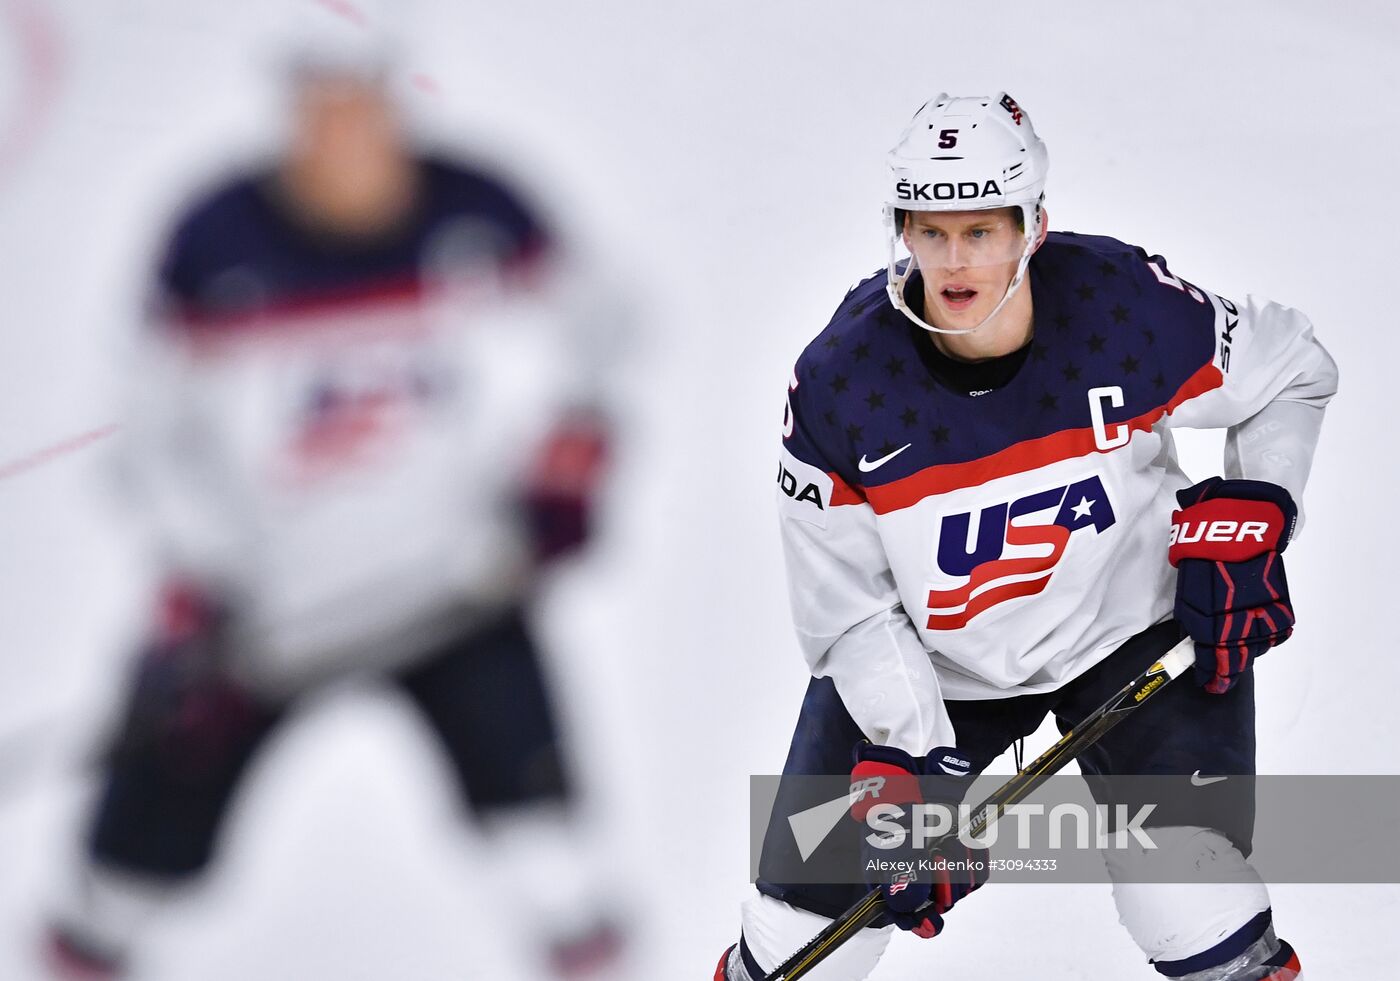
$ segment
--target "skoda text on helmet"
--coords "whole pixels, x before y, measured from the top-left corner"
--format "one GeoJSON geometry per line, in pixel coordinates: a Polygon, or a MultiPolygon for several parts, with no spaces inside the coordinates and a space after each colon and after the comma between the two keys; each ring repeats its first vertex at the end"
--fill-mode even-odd
{"type": "Polygon", "coordinates": [[[1049,160],[1045,144],[1036,136],[1029,117],[1010,96],[1003,92],[989,97],[951,97],[942,93],[919,109],[887,159],[889,170],[885,207],[889,246],[887,294],[895,307],[925,330],[947,334],[967,334],[995,318],[1023,282],[1044,222],[1042,201],[1049,160]],[[914,313],[904,300],[904,287],[916,264],[913,257],[901,258],[898,248],[902,242],[901,212],[972,211],[1019,207],[1023,233],[1011,250],[995,246],[993,252],[964,249],[954,260],[958,265],[991,265],[1016,261],[1016,271],[999,303],[978,325],[968,328],[938,328],[914,313]]]}

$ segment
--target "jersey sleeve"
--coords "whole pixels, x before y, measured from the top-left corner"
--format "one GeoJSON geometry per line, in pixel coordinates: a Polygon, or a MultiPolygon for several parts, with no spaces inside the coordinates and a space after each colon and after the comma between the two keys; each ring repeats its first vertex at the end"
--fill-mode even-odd
{"type": "Polygon", "coordinates": [[[1210,367],[1218,373],[1218,384],[1177,407],[1168,419],[1173,427],[1227,429],[1225,475],[1266,480],[1287,488],[1299,505],[1301,521],[1302,496],[1321,429],[1324,409],[1339,387],[1337,365],[1316,337],[1308,317],[1294,309],[1250,295],[1242,305],[1177,279],[1169,273],[1159,256],[1148,262],[1154,280],[1149,287],[1169,291],[1189,336],[1177,350],[1207,349],[1210,367]]]}
{"type": "Polygon", "coordinates": [[[824,433],[808,394],[815,387],[798,381],[800,367],[790,386],[778,476],[778,503],[791,607],[800,648],[814,676],[831,678],[853,719],[871,741],[895,746],[914,755],[923,755],[936,746],[954,746],[955,738],[930,658],[899,598],[891,568],[876,528],[874,510],[840,475],[822,446],[824,433]]]}
{"type": "Polygon", "coordinates": [[[244,546],[249,526],[247,509],[230,481],[210,435],[210,418],[220,411],[220,394],[200,382],[174,330],[159,321],[139,332],[128,352],[131,375],[138,380],[128,391],[122,448],[115,461],[118,497],[153,540],[166,571],[217,587],[243,579],[250,556],[244,546]]]}

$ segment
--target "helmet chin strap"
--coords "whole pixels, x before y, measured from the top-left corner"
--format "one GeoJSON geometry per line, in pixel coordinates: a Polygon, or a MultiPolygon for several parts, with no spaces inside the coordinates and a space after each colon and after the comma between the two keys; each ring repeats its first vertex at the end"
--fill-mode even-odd
{"type": "Polygon", "coordinates": [[[893,306],[918,326],[929,332],[948,335],[963,335],[973,333],[995,319],[1025,280],[1030,260],[1040,235],[1040,230],[1044,217],[1044,210],[1037,206],[1035,221],[1026,223],[1023,248],[1016,271],[1003,296],[989,314],[975,326],[964,328],[943,328],[932,325],[911,310],[904,298],[904,286],[918,264],[911,252],[907,265],[903,271],[899,271],[896,244],[900,238],[894,220],[893,210],[888,208],[890,229],[886,292],[893,306]]]}

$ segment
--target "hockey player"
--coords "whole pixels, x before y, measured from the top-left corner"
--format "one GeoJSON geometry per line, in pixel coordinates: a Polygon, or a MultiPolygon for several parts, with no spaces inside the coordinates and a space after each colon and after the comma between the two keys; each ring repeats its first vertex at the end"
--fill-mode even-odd
{"type": "MultiPolygon", "coordinates": [[[[812,673],[784,774],[852,773],[852,798],[868,778],[883,777],[894,803],[914,802],[920,776],[928,802],[960,800],[965,781],[1052,713],[1062,727],[1073,725],[1189,633],[1196,653],[1195,676],[1165,690],[1079,757],[1085,775],[1255,773],[1253,661],[1290,635],[1295,620],[1280,556],[1297,528],[1298,506],[1337,371],[1303,314],[1259,299],[1238,304],[1178,277],[1162,258],[1108,237],[1049,231],[1043,201],[1048,155],[1022,106],[1000,92],[992,97],[936,98],[920,108],[888,159],[889,268],[854,287],[796,363],[784,425],[780,517],[798,640],[812,673]],[[1172,429],[1227,428],[1225,476],[1192,483],[1176,463],[1172,429]]],[[[1300,961],[1273,929],[1268,891],[1249,867],[1253,809],[1225,808],[1210,821],[1157,828],[1158,853],[1108,859],[1120,919],[1160,975],[1191,981],[1294,981],[1300,961]],[[1199,865],[1218,886],[1150,884],[1199,865]]],[[[816,981],[866,978],[896,927],[933,938],[953,905],[983,883],[975,873],[872,874],[865,885],[790,885],[766,875],[792,847],[779,794],[754,896],[743,905],[741,939],[721,958],[715,981],[759,980],[874,885],[884,890],[888,913],[806,975],[816,981]]]]}
{"type": "Polygon", "coordinates": [[[377,64],[308,57],[294,66],[291,142],[277,162],[228,182],[183,214],[160,264],[137,404],[127,427],[127,478],[163,552],[165,594],[108,755],[76,880],[54,914],[49,960],[62,977],[117,978],[129,970],[143,924],[207,870],[235,793],[257,752],[307,692],[358,669],[374,672],[415,704],[440,741],[464,798],[512,885],[512,922],[529,925],[512,949],[520,977],[613,977],[621,948],[576,813],[576,796],[530,623],[531,596],[541,568],[585,544],[609,438],[596,377],[577,350],[598,342],[585,323],[588,297],[557,238],[518,194],[487,172],[412,150],[377,64]]]}

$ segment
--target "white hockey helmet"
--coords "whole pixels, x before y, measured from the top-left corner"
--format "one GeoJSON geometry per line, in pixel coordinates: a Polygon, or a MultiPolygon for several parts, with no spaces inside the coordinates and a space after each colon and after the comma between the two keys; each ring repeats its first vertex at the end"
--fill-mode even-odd
{"type": "Polygon", "coordinates": [[[919,109],[887,158],[889,171],[885,207],[889,251],[886,290],[893,305],[922,328],[936,333],[963,334],[976,330],[997,315],[1026,278],[1029,261],[1043,230],[1044,214],[1041,206],[1048,167],[1048,153],[1024,110],[1004,91],[988,97],[952,97],[941,93],[919,109]],[[1011,250],[981,257],[980,265],[1017,261],[1017,269],[1003,297],[983,321],[974,327],[958,329],[940,328],[926,322],[909,308],[904,298],[904,285],[916,266],[913,256],[901,256],[903,212],[986,210],[1018,206],[1022,217],[1022,236],[1011,250]]]}
{"type": "Polygon", "coordinates": [[[352,80],[375,86],[385,83],[398,58],[400,42],[392,10],[381,0],[358,0],[354,3],[314,3],[304,2],[278,7],[268,26],[269,34],[263,46],[273,74],[295,83],[323,78],[352,80]]]}

